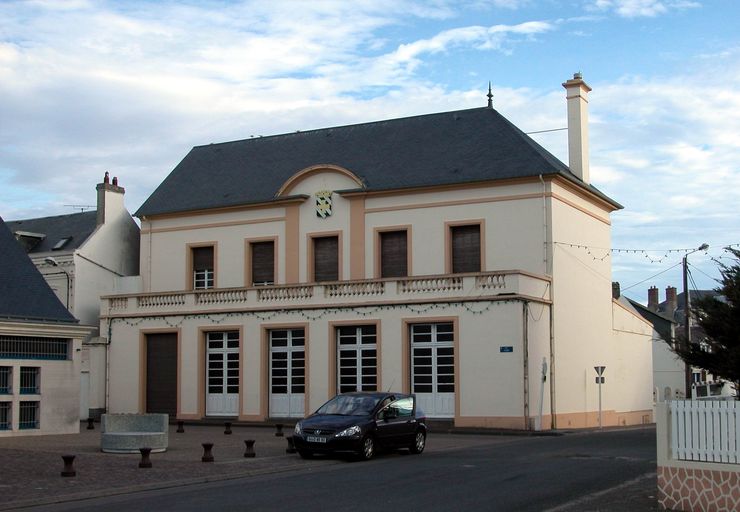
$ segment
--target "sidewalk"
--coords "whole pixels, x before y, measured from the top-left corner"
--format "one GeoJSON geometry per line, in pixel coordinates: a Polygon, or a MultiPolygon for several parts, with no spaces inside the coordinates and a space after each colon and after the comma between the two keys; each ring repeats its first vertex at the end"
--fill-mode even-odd
{"type": "MultiPolygon", "coordinates": [[[[185,433],[176,433],[176,426],[170,425],[169,446],[167,452],[151,454],[152,468],[142,469],[137,466],[141,458],[139,454],[107,454],[100,451],[100,427],[98,423],[95,430],[86,430],[83,423],[79,434],[0,438],[0,493],[4,499],[0,503],[0,510],[126,493],[137,491],[180,486],[198,483],[347,463],[343,459],[323,458],[303,460],[296,454],[286,454],[287,442],[284,437],[276,437],[274,428],[247,426],[232,426],[232,435],[224,435],[224,425],[185,425],[185,433]],[[61,455],[76,455],[74,466],[77,473],[76,477],[61,477],[63,463],[61,455]],[[214,463],[205,463],[201,461],[204,442],[213,442],[214,463]],[[245,439],[255,439],[256,458],[244,458],[245,439]]],[[[450,450],[467,446],[502,443],[512,440],[504,436],[444,435],[431,436],[426,450],[433,452],[450,450]]],[[[286,428],[285,435],[292,435],[292,431],[286,428]]]]}

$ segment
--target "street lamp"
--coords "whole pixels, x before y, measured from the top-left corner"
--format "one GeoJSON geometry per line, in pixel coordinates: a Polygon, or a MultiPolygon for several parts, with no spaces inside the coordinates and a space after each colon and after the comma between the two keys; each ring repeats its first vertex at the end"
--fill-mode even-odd
{"type": "Polygon", "coordinates": [[[60,266],[56,259],[52,257],[46,257],[44,260],[47,264],[60,269],[60,272],[52,273],[46,275],[53,275],[64,274],[66,278],[66,300],[65,307],[69,310],[70,290],[70,276],[68,272],[62,268],[60,266]]]}
{"type": "MultiPolygon", "coordinates": [[[[697,248],[688,252],[683,256],[683,279],[684,301],[684,323],[685,327],[683,341],[685,351],[689,350],[691,346],[690,311],[690,299],[688,285],[688,256],[698,251],[705,251],[709,248],[708,244],[704,243],[697,248]]],[[[685,363],[685,396],[687,399],[691,396],[692,374],[691,364],[685,363]]]]}

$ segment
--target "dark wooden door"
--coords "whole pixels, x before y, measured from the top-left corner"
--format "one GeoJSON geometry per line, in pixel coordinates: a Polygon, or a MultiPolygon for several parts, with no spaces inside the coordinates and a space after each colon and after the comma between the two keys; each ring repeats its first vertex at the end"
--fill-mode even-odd
{"type": "Polygon", "coordinates": [[[147,371],[146,380],[146,413],[168,413],[171,419],[176,417],[177,411],[177,333],[172,333],[146,334],[146,367],[147,371]]]}

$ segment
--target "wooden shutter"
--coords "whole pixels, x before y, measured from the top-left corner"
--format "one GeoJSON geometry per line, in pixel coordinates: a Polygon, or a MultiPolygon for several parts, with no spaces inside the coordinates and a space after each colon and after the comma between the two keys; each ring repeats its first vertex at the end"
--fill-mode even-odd
{"type": "Polygon", "coordinates": [[[381,277],[403,277],[408,275],[407,242],[407,231],[382,232],[380,234],[380,255],[381,277]]]}
{"type": "Polygon", "coordinates": [[[455,226],[451,227],[452,259],[452,273],[477,272],[481,271],[480,225],[455,226]]]}
{"type": "Polygon", "coordinates": [[[339,265],[338,256],[338,237],[333,236],[331,237],[319,237],[313,239],[314,261],[314,282],[331,281],[336,281],[339,279],[338,274],[339,265]]]}
{"type": "Polygon", "coordinates": [[[197,247],[192,249],[193,267],[193,271],[204,270],[213,270],[214,266],[214,250],[212,246],[207,247],[197,247]]]}
{"type": "Polygon", "coordinates": [[[274,275],[274,242],[270,241],[260,242],[251,243],[251,263],[252,285],[274,284],[275,279],[274,275]]]}

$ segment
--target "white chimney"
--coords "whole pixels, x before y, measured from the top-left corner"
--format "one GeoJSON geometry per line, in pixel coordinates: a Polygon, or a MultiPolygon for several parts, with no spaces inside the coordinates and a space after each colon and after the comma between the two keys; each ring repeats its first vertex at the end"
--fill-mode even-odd
{"type": "Polygon", "coordinates": [[[589,165],[588,116],[588,102],[587,95],[592,89],[583,81],[581,73],[575,73],[573,78],[562,84],[566,90],[568,125],[568,143],[569,165],[571,172],[587,184],[590,184],[589,165]]]}
{"type": "Polygon", "coordinates": [[[113,177],[113,184],[110,183],[109,173],[105,172],[103,183],[99,183],[96,187],[97,193],[97,226],[112,221],[124,212],[126,212],[123,200],[125,189],[119,186],[117,177],[113,177]]]}

